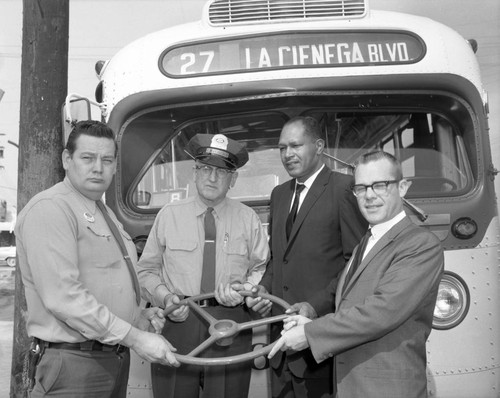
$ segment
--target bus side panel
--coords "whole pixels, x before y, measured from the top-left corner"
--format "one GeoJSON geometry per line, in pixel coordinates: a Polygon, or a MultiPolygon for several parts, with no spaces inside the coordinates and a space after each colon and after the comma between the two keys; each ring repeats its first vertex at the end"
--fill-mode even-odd
{"type": "Polygon", "coordinates": [[[141,358],[131,349],[131,358],[130,371],[128,385],[127,396],[133,398],[153,398],[153,395],[151,381],[151,374],[150,370],[151,364],[141,358]]]}
{"type": "Polygon", "coordinates": [[[447,330],[433,330],[427,343],[428,369],[428,384],[429,396],[443,398],[498,397],[500,392],[499,388],[500,356],[500,312],[498,306],[500,298],[499,254],[498,250],[499,220],[495,216],[490,224],[483,240],[479,246],[473,249],[449,250],[445,252],[445,270],[458,274],[466,283],[470,296],[470,304],[467,316],[457,327],[447,330]]]}

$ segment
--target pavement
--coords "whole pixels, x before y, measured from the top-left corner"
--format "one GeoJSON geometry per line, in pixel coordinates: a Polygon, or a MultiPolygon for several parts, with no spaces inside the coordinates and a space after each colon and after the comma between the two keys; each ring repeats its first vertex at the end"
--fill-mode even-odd
{"type": "Polygon", "coordinates": [[[0,398],[9,397],[10,389],[12,350],[13,337],[14,299],[14,269],[5,267],[0,267],[0,398]]]}

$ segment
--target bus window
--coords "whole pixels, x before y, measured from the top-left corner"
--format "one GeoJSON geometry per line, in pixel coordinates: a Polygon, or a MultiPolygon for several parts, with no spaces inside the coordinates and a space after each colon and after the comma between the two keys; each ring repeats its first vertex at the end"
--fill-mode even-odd
{"type": "MultiPolygon", "coordinates": [[[[425,113],[401,114],[345,114],[313,111],[309,113],[321,122],[327,144],[326,147],[329,154],[346,163],[353,164],[358,156],[370,150],[381,149],[397,156],[402,161],[403,176],[413,183],[407,195],[409,198],[459,195],[472,185],[472,176],[464,150],[463,142],[460,136],[445,119],[439,116],[425,113]]],[[[327,164],[334,170],[343,172],[346,166],[333,160],[328,160],[327,164]]]]}
{"type": "MultiPolygon", "coordinates": [[[[317,118],[321,125],[326,143],[326,152],[343,162],[328,159],[324,160],[331,169],[345,173],[352,172],[346,164],[352,164],[360,154],[379,147],[401,158],[405,178],[412,182],[408,197],[422,197],[456,195],[469,187],[472,179],[460,136],[446,120],[439,116],[428,113],[378,114],[336,112],[319,110],[310,110],[301,113],[317,118]]],[[[286,119],[281,113],[257,113],[251,114],[240,114],[200,120],[187,121],[175,130],[165,129],[161,140],[157,140],[159,146],[144,163],[143,170],[132,187],[131,206],[140,210],[157,209],[168,203],[194,195],[193,162],[185,150],[190,139],[197,133],[221,133],[245,143],[249,152],[249,162],[238,171],[239,175],[235,186],[229,191],[228,196],[244,202],[268,201],[273,187],[289,179],[281,163],[277,146],[282,125],[286,119]]],[[[131,123],[128,132],[137,124],[141,125],[140,134],[148,134],[144,129],[146,115],[131,123]]]]}
{"type": "MultiPolygon", "coordinates": [[[[207,119],[185,123],[179,128],[170,134],[166,130],[164,142],[159,150],[152,152],[151,158],[147,159],[137,183],[132,187],[131,206],[140,209],[157,209],[168,203],[186,198],[195,194],[195,188],[193,178],[193,161],[186,151],[189,140],[196,134],[208,133],[213,134],[220,133],[237,140],[244,142],[249,152],[249,160],[247,164],[238,170],[238,178],[236,184],[228,193],[229,197],[246,202],[253,201],[268,200],[271,190],[277,185],[289,178],[281,164],[277,147],[280,131],[285,119],[282,114],[264,114],[258,113],[250,116],[242,115],[212,119],[207,119]]],[[[145,124],[139,121],[141,125],[145,124]]]]}

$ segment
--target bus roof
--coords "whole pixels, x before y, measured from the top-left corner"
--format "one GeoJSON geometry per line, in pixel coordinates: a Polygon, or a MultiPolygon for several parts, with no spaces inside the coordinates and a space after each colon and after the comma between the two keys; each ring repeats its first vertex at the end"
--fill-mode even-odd
{"type": "MultiPolygon", "coordinates": [[[[455,31],[444,25],[427,18],[401,13],[371,10],[363,18],[296,21],[288,22],[226,26],[213,26],[205,20],[171,27],[148,35],[133,42],[118,52],[106,65],[100,75],[104,90],[103,100],[107,109],[107,118],[115,105],[132,94],[164,89],[203,86],[207,85],[272,80],[280,78],[299,79],[322,77],[403,75],[408,74],[450,74],[460,76],[472,82],[486,103],[486,96],[482,87],[478,62],[469,43],[455,31]],[[339,63],[328,65],[289,65],[285,68],[267,68],[254,67],[249,74],[237,65],[233,71],[220,69],[214,73],[198,73],[182,75],[171,75],[165,68],[165,58],[171,48],[181,53],[184,45],[188,53],[194,48],[193,43],[199,43],[202,51],[206,42],[209,48],[213,43],[225,43],[227,48],[238,47],[238,41],[253,42],[258,39],[275,35],[277,37],[308,35],[311,40],[326,35],[328,31],[341,36],[343,41],[356,40],[359,36],[365,39],[372,37],[376,46],[383,45],[384,38],[377,38],[381,31],[398,36],[388,50],[395,52],[397,48],[397,40],[414,40],[413,46],[421,46],[421,56],[417,56],[412,62],[373,62],[362,57],[358,67],[354,62],[339,63]]],[[[232,60],[229,51],[220,61],[231,64],[232,60]]]]}

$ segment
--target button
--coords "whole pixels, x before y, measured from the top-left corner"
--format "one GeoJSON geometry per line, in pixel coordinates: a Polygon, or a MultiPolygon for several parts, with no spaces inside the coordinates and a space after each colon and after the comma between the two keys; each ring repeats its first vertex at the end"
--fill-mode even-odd
{"type": "Polygon", "coordinates": [[[283,262],[284,264],[288,264],[288,260],[284,260],[283,262]]]}
{"type": "Polygon", "coordinates": [[[328,354],[329,357],[333,357],[333,354],[331,353],[328,354]]]}
{"type": "Polygon", "coordinates": [[[286,291],[288,291],[288,286],[284,285],[286,286],[283,286],[283,290],[286,291]]]}

